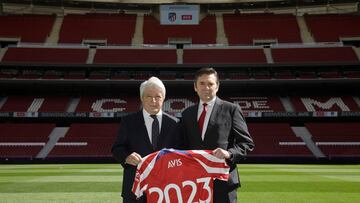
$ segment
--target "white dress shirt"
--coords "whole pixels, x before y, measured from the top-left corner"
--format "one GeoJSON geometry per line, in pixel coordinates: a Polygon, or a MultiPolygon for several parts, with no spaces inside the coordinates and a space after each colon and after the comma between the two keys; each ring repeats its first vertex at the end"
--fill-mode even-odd
{"type": "MultiPolygon", "coordinates": [[[[143,115],[145,123],[146,128],[148,133],[149,139],[151,142],[152,144],[152,124],[154,120],[150,115],[144,108],[143,110],[143,115]]],[[[162,110],[160,110],[156,115],[157,118],[159,122],[159,133],[161,133],[162,117],[162,110]]]]}
{"type": "MultiPolygon", "coordinates": [[[[206,101],[207,106],[207,110],[205,118],[201,135],[203,141],[204,139],[204,137],[208,124],[211,114],[212,111],[215,103],[216,97],[214,97],[211,101],[207,102],[206,101]]],[[[199,118],[203,110],[203,104],[204,102],[200,100],[198,108],[197,120],[199,120],[199,118]]]]}

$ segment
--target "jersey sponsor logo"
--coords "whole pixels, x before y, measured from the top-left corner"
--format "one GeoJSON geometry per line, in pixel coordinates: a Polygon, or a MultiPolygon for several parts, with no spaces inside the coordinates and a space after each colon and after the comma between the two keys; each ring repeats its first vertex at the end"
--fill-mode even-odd
{"type": "Polygon", "coordinates": [[[168,168],[176,167],[177,166],[181,166],[182,164],[181,159],[173,159],[175,160],[170,160],[168,163],[168,168]]]}

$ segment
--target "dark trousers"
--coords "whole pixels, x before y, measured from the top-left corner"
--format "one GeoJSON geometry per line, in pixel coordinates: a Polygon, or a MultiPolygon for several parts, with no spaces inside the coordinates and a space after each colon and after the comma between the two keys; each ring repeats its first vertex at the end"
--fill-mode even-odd
{"type": "Polygon", "coordinates": [[[145,196],[143,196],[137,200],[135,199],[137,198],[133,198],[136,196],[132,197],[123,197],[123,203],[146,203],[146,199],[145,196]]]}
{"type": "Polygon", "coordinates": [[[227,183],[228,182],[215,180],[214,183],[214,192],[213,203],[237,203],[237,187],[231,188],[228,187],[227,183]]]}

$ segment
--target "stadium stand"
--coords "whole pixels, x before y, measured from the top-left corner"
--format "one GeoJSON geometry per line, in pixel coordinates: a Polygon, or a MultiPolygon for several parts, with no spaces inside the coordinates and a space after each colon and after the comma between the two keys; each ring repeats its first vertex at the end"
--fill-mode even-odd
{"type": "Polygon", "coordinates": [[[90,72],[88,79],[99,80],[104,80],[109,78],[110,76],[110,71],[94,71],[90,72]]]}
{"type": "Polygon", "coordinates": [[[301,63],[332,62],[359,62],[358,58],[351,47],[328,47],[320,48],[322,47],[304,48],[272,48],[271,50],[273,59],[275,63],[301,63]]]}
{"type": "Polygon", "coordinates": [[[42,79],[61,79],[63,76],[63,72],[61,71],[52,70],[49,70],[45,71],[45,72],[42,77],[42,79]]]}
{"type": "Polygon", "coordinates": [[[348,78],[360,78],[360,71],[344,71],[343,75],[348,78]]]}
{"type": "Polygon", "coordinates": [[[305,15],[305,19],[310,31],[314,37],[317,42],[338,42],[345,38],[360,37],[360,30],[359,26],[360,16],[356,15],[348,14],[323,14],[319,15],[305,15]]]}
{"type": "Polygon", "coordinates": [[[42,96],[38,97],[32,96],[8,96],[4,105],[0,108],[0,112],[66,112],[66,108],[69,102],[69,97],[63,96],[42,96]]]}
{"type": "Polygon", "coordinates": [[[161,63],[168,64],[176,64],[177,60],[176,49],[172,48],[154,49],[132,49],[120,48],[116,49],[110,48],[98,48],[94,60],[94,64],[163,64],[161,63]]]}
{"type": "Polygon", "coordinates": [[[22,63],[41,63],[62,64],[66,63],[71,64],[85,64],[88,56],[88,48],[52,48],[40,47],[36,48],[24,47],[9,47],[4,56],[2,60],[3,62],[22,63]]]}
{"type": "Polygon", "coordinates": [[[19,75],[15,78],[20,79],[39,79],[41,77],[42,73],[41,71],[37,70],[22,70],[20,75],[19,75]]]}
{"type": "MultiPolygon", "coordinates": [[[[3,98],[4,101],[2,106],[0,106],[0,112],[66,112],[71,100],[70,96],[29,96],[11,95],[3,98]]],[[[341,95],[343,96],[289,96],[289,103],[293,108],[293,112],[339,112],[343,111],[348,112],[359,112],[360,108],[353,96],[341,95]]],[[[113,113],[118,112],[136,112],[140,106],[140,100],[137,95],[130,95],[122,94],[122,96],[89,96],[73,97],[79,99],[74,112],[100,112],[102,113],[109,112],[113,113]]],[[[240,106],[246,116],[250,112],[285,112],[286,110],[279,96],[260,96],[248,97],[224,95],[222,98],[240,106]]],[[[196,102],[198,98],[186,96],[168,96],[164,103],[164,111],[171,113],[178,113],[196,102]]]]}
{"type": "Polygon", "coordinates": [[[127,80],[131,79],[131,76],[128,71],[123,71],[119,70],[121,71],[114,71],[110,76],[112,81],[113,80],[127,80]]]}
{"type": "Polygon", "coordinates": [[[12,123],[0,123],[0,157],[3,158],[35,158],[35,157],[46,143],[49,135],[55,126],[55,124],[47,123],[28,123],[24,124],[12,123]]]}
{"type": "Polygon", "coordinates": [[[23,96],[9,96],[6,101],[5,103],[0,110],[2,112],[27,112],[29,107],[30,107],[34,99],[34,97],[32,96],[27,96],[29,97],[23,96]]]}
{"type": "Polygon", "coordinates": [[[33,42],[40,43],[45,42],[47,38],[51,31],[53,24],[55,20],[55,15],[49,15],[27,14],[21,15],[4,15],[0,16],[0,38],[5,38],[15,39],[22,42],[33,42]]]}
{"type": "Polygon", "coordinates": [[[256,70],[254,71],[253,72],[253,78],[258,80],[260,79],[264,80],[265,79],[271,79],[272,77],[272,76],[269,70],[256,70]]]}
{"type": "MultiPolygon", "coordinates": [[[[66,112],[70,102],[70,96],[41,96],[37,97],[33,96],[8,96],[2,107],[0,107],[0,112],[66,112]]],[[[79,102],[76,108],[75,112],[136,112],[140,106],[140,102],[138,96],[124,95],[120,97],[83,96],[79,97],[79,102]]],[[[285,110],[281,102],[279,97],[274,96],[252,97],[223,96],[223,98],[240,106],[244,113],[253,112],[284,112],[285,110]]],[[[164,102],[164,111],[171,113],[177,113],[181,112],[186,108],[197,102],[197,98],[185,96],[168,96],[164,102]]]]}
{"type": "Polygon", "coordinates": [[[59,43],[82,43],[86,40],[105,40],[107,45],[131,45],[131,41],[135,31],[136,15],[132,14],[69,14],[64,17],[61,29],[59,39],[59,43]]]}
{"type": "Polygon", "coordinates": [[[64,74],[63,79],[70,80],[82,80],[86,79],[86,72],[82,70],[69,70],[71,71],[66,71],[64,74]]]}
{"type": "Polygon", "coordinates": [[[244,70],[242,71],[234,71],[229,73],[228,76],[229,74],[229,79],[232,80],[246,80],[250,79],[250,75],[248,71],[244,70]]]}
{"type": "Polygon", "coordinates": [[[316,71],[310,70],[298,70],[297,73],[298,78],[301,79],[318,79],[319,77],[316,71]]]}
{"type": "Polygon", "coordinates": [[[294,157],[298,156],[309,157],[313,156],[312,154],[306,146],[305,143],[302,145],[292,145],[288,143],[295,142],[302,142],[302,140],[295,136],[288,123],[249,123],[248,126],[250,132],[257,146],[254,150],[249,156],[273,156],[294,157]]]}
{"type": "Polygon", "coordinates": [[[294,72],[290,70],[279,70],[281,71],[276,71],[274,74],[274,78],[277,79],[295,79],[296,77],[294,72]]]}
{"type": "Polygon", "coordinates": [[[97,124],[83,123],[81,124],[71,124],[69,129],[64,138],[61,138],[50,153],[48,157],[111,157],[111,147],[115,139],[116,134],[120,124],[97,124]]]}
{"type": "Polygon", "coordinates": [[[186,64],[242,64],[259,63],[259,64],[263,63],[267,63],[264,53],[262,48],[242,49],[221,49],[211,48],[205,49],[185,48],[184,51],[183,62],[186,64]]]}
{"type": "Polygon", "coordinates": [[[351,157],[360,157],[360,127],[359,123],[305,123],[306,128],[308,129],[312,136],[312,138],[318,147],[329,157],[340,157],[344,156],[351,157]]]}
{"type": "Polygon", "coordinates": [[[300,32],[299,27],[296,20],[296,17],[290,14],[223,14],[224,23],[224,27],[227,38],[230,45],[251,45],[255,44],[256,40],[272,40],[278,43],[301,43],[300,32]]]}
{"type": "Polygon", "coordinates": [[[317,158],[360,157],[359,121],[360,103],[358,87],[360,75],[358,68],[360,61],[360,51],[356,44],[347,45],[343,40],[357,40],[360,36],[359,16],[351,14],[294,15],[290,14],[254,13],[248,14],[236,8],[218,12],[201,8],[199,25],[160,25],[157,10],[132,12],[137,14],[124,14],[129,12],[121,9],[111,14],[92,10],[88,13],[82,11],[51,15],[26,14],[22,15],[0,15],[0,40],[15,40],[17,44],[1,43],[0,52],[0,158],[81,158],[111,158],[110,150],[123,115],[137,111],[141,108],[137,89],[141,81],[155,75],[164,81],[169,91],[163,107],[164,111],[179,117],[185,108],[196,103],[197,98],[193,90],[194,71],[205,65],[213,66],[218,70],[221,86],[220,97],[241,106],[248,123],[249,130],[255,141],[255,151],[245,158],[313,158],[317,158]],[[306,140],[300,130],[307,130],[311,140],[306,140]],[[50,141],[57,129],[62,132],[57,134],[57,139],[50,141]],[[49,152],[39,156],[47,145],[49,152]],[[316,148],[310,146],[313,141],[316,148]],[[49,42],[50,34],[53,39],[49,42]]]}

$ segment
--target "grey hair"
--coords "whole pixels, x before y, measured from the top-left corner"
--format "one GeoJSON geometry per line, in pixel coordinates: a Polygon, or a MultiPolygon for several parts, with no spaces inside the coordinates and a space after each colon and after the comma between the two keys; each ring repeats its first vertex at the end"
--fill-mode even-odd
{"type": "Polygon", "coordinates": [[[140,99],[142,100],[144,92],[144,90],[148,87],[155,87],[160,89],[162,93],[164,98],[165,98],[166,90],[164,85],[162,81],[158,78],[153,76],[154,77],[151,77],[147,80],[141,83],[140,88],[140,99]]]}

